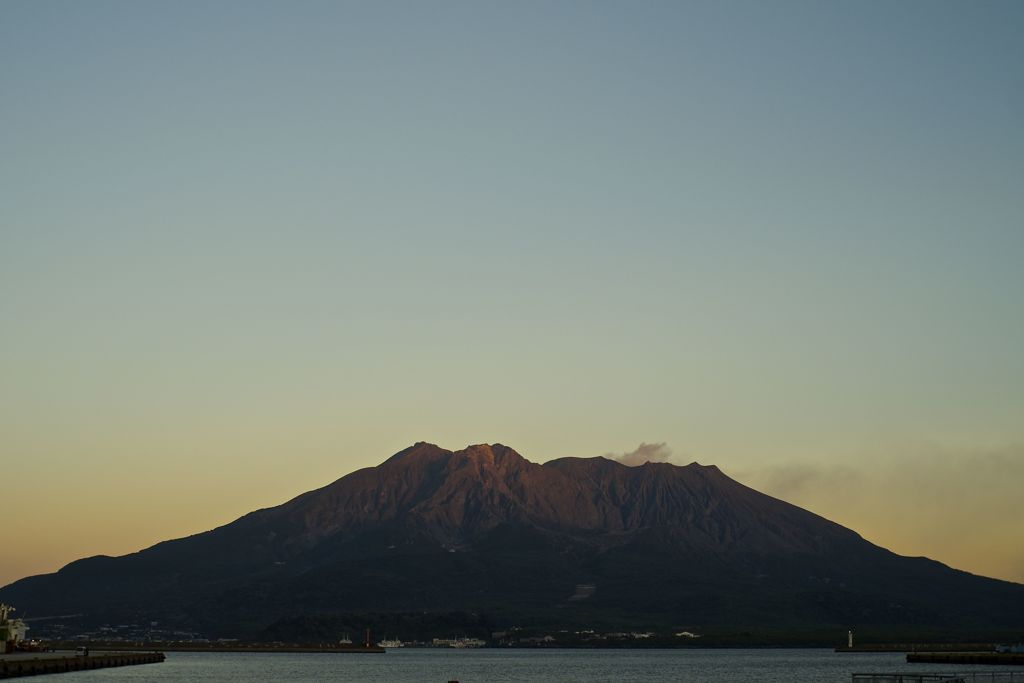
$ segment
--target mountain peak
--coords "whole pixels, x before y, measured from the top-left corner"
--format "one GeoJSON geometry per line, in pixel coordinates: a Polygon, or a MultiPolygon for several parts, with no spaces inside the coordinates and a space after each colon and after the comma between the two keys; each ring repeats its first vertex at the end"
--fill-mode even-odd
{"type": "Polygon", "coordinates": [[[431,460],[444,455],[451,455],[452,452],[429,442],[420,441],[396,453],[382,463],[384,465],[405,460],[431,460]]]}
{"type": "Polygon", "coordinates": [[[529,462],[513,449],[500,443],[488,444],[471,444],[458,451],[451,451],[428,442],[420,441],[391,456],[381,466],[407,465],[414,463],[423,464],[442,461],[451,463],[450,467],[459,462],[470,461],[479,465],[504,467],[529,462]]]}
{"type": "Polygon", "coordinates": [[[456,452],[472,458],[488,460],[492,462],[508,458],[520,460],[526,460],[521,456],[515,450],[500,443],[493,444],[477,444],[468,446],[461,451],[456,452]]]}
{"type": "Polygon", "coordinates": [[[294,614],[406,611],[478,610],[483,603],[496,617],[513,623],[522,617],[589,624],[596,617],[633,623],[778,625],[780,619],[818,629],[839,624],[976,624],[1018,628],[1024,603],[1024,587],[963,574],[929,561],[897,557],[833,522],[737,483],[713,465],[656,463],[633,467],[605,458],[562,458],[535,465],[504,444],[473,444],[455,452],[421,441],[395,454],[378,467],[363,468],[275,508],[264,509],[209,532],[167,542],[122,558],[93,558],[73,563],[55,575],[28,578],[0,590],[0,599],[56,614],[89,612],[94,620],[132,620],[145,613],[162,621],[188,618],[224,630],[294,614]],[[574,592],[581,584],[597,587],[582,606],[574,592]]]}

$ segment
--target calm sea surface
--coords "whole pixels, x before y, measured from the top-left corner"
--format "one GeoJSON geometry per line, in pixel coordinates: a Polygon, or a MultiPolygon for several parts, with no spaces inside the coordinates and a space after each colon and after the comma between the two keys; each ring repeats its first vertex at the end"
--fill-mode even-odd
{"type": "MultiPolygon", "coordinates": [[[[972,671],[971,666],[907,665],[904,654],[838,654],[826,649],[742,650],[621,650],[393,649],[384,654],[225,654],[168,653],[165,663],[73,673],[74,681],[196,681],[242,683],[246,681],[345,681],[357,683],[445,683],[456,679],[462,683],[500,683],[553,681],[579,683],[621,683],[633,681],[689,681],[715,683],[750,681],[769,683],[849,683],[852,672],[937,671],[972,671]]],[[[50,676],[55,680],[68,680],[68,674],[50,676]]]]}

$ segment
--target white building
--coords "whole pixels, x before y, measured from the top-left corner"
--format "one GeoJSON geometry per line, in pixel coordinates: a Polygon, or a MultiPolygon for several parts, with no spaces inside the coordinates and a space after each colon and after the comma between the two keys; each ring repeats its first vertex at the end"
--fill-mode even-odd
{"type": "Polygon", "coordinates": [[[4,653],[13,652],[18,641],[24,640],[26,631],[29,629],[22,620],[16,619],[11,616],[16,609],[8,605],[0,603],[0,652],[4,653]]]}

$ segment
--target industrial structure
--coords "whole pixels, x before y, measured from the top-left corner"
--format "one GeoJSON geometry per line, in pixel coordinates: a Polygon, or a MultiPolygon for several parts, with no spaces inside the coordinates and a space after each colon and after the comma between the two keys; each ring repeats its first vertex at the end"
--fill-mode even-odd
{"type": "Polygon", "coordinates": [[[24,640],[25,634],[28,629],[23,620],[14,618],[11,616],[15,609],[14,607],[0,603],[0,654],[14,652],[17,642],[24,640]]]}

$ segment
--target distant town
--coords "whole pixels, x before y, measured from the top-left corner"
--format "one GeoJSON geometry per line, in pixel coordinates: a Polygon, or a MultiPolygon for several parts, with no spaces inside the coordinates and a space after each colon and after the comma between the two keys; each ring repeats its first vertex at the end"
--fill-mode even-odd
{"type": "Polygon", "coordinates": [[[679,644],[696,641],[702,635],[688,631],[661,633],[653,631],[621,631],[601,632],[591,629],[576,630],[560,629],[548,633],[517,627],[491,632],[488,638],[469,636],[443,636],[415,639],[401,639],[390,635],[372,638],[369,630],[364,634],[341,633],[336,641],[324,641],[297,643],[280,641],[258,642],[233,638],[210,638],[196,631],[172,627],[164,628],[158,620],[142,623],[108,624],[86,628],[67,621],[53,621],[39,627],[35,638],[25,635],[31,627],[23,626],[19,634],[21,649],[38,649],[54,643],[64,644],[81,643],[115,645],[119,647],[159,647],[165,649],[232,649],[271,648],[290,649],[296,647],[323,649],[343,648],[362,645],[386,648],[562,647],[571,646],[605,647],[626,646],[633,647],[656,643],[663,644],[670,639],[679,644]]]}

